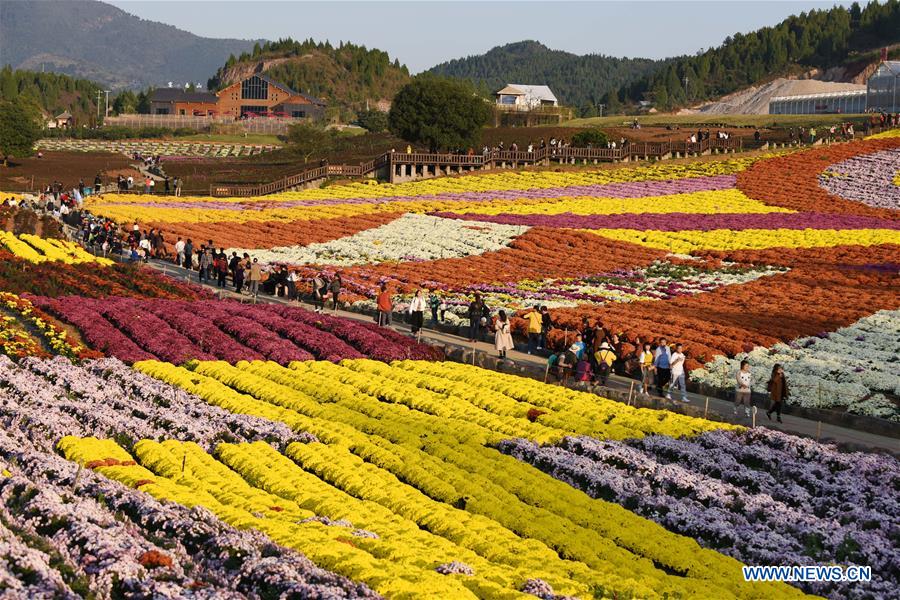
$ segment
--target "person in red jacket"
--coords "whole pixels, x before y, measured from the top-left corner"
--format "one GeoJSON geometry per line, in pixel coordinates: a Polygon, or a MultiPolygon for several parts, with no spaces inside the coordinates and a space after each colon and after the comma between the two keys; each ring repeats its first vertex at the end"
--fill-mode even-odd
{"type": "Polygon", "coordinates": [[[385,283],[381,283],[381,290],[377,297],[376,301],[378,313],[378,326],[390,326],[393,307],[392,299],[385,283]]]}

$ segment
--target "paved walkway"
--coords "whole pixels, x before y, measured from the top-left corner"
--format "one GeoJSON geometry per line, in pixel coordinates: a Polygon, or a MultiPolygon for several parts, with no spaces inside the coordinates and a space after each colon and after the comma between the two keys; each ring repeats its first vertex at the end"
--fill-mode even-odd
{"type": "MultiPolygon", "coordinates": [[[[755,424],[823,441],[833,441],[851,448],[878,450],[900,455],[900,440],[785,414],[782,423],[768,420],[763,409],[759,409],[755,416],[755,424]]],[[[753,415],[745,417],[742,409],[738,415],[734,414],[732,402],[725,400],[688,393],[690,404],[705,409],[708,401],[708,411],[711,418],[747,426],[754,425],[753,415]]],[[[463,337],[425,328],[420,333],[420,339],[425,342],[432,342],[443,345],[454,345],[496,356],[496,351],[492,343],[478,342],[473,344],[463,337]]],[[[199,283],[196,272],[190,272],[167,261],[151,260],[149,266],[180,279],[189,279],[195,284],[199,283]]],[[[544,369],[546,365],[546,358],[518,351],[508,351],[508,359],[514,363],[544,369]]],[[[636,380],[611,374],[607,387],[628,391],[636,380]]],[[[260,294],[257,301],[261,303],[277,303],[304,306],[311,309],[311,305],[301,302],[291,302],[283,298],[260,294]]],[[[344,310],[332,311],[327,313],[354,320],[372,322],[371,316],[344,310]]],[[[408,324],[396,322],[392,328],[401,333],[412,335],[408,324]]],[[[250,297],[236,295],[230,287],[223,297],[248,301],[250,297]]],[[[223,291],[213,285],[202,285],[215,292],[223,291]]]]}

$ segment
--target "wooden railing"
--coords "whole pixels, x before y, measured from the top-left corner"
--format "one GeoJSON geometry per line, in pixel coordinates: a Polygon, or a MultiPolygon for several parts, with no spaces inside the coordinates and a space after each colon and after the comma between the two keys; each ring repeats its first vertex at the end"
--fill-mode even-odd
{"type": "Polygon", "coordinates": [[[739,150],[742,146],[742,138],[703,140],[699,142],[634,142],[618,148],[540,148],[533,151],[491,151],[486,153],[467,155],[457,154],[388,152],[358,165],[323,165],[263,185],[212,185],[209,193],[213,196],[236,196],[243,197],[263,195],[279,192],[330,176],[364,177],[386,166],[392,171],[396,165],[459,167],[481,168],[487,166],[495,167],[499,164],[537,164],[553,160],[614,161],[629,158],[661,158],[675,153],[686,154],[700,154],[709,150],[739,150]]]}

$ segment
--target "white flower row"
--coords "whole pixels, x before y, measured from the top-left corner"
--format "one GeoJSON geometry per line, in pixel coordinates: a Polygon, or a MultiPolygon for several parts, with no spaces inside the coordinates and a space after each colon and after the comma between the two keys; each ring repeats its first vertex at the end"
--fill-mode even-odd
{"type": "Polygon", "coordinates": [[[845,408],[848,412],[900,421],[900,406],[885,395],[900,396],[900,311],[883,310],[825,336],[800,338],[789,344],[777,344],[770,348],[758,347],[749,353],[730,359],[721,356],[691,373],[694,380],[719,388],[734,388],[735,374],[741,360],[747,359],[751,365],[754,390],[763,392],[773,366],[780,363],[784,367],[791,392],[791,401],[806,407],[819,408],[845,408]]]}
{"type": "Polygon", "coordinates": [[[342,266],[369,264],[392,261],[421,261],[477,255],[504,248],[515,238],[527,231],[529,227],[449,219],[419,214],[408,213],[387,224],[336,240],[304,246],[292,246],[276,247],[269,250],[230,249],[226,252],[250,253],[264,263],[311,264],[324,264],[342,266]]]}

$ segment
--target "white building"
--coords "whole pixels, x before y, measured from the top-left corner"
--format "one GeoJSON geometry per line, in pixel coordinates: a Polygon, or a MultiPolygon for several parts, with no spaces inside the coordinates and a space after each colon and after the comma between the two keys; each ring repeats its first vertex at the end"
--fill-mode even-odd
{"type": "Polygon", "coordinates": [[[891,113],[900,112],[900,61],[883,61],[874,74],[867,81],[867,104],[869,110],[880,112],[882,111],[891,113]]]}
{"type": "Polygon", "coordinates": [[[547,106],[555,107],[559,106],[558,100],[548,86],[540,85],[507,84],[507,86],[495,93],[497,106],[514,110],[530,110],[547,106]]]}

